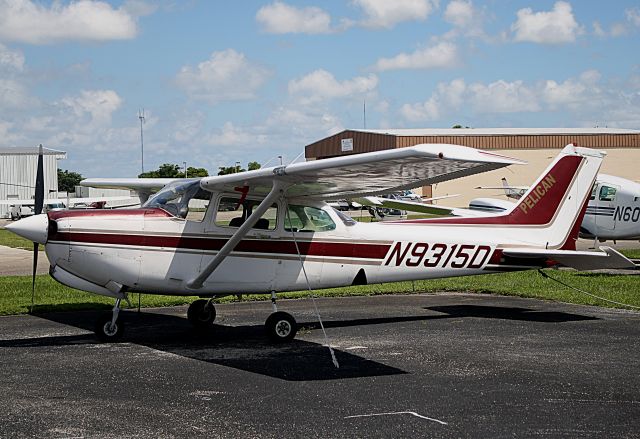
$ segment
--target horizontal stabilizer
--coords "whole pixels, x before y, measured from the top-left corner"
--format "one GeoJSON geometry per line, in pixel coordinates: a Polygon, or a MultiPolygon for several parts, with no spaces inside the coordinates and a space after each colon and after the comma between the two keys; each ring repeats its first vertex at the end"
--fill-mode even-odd
{"type": "Polygon", "coordinates": [[[505,249],[502,255],[519,258],[547,258],[567,267],[573,268],[577,270],[618,269],[636,269],[635,264],[630,260],[613,248],[602,246],[599,251],[582,251],[539,249],[505,249]]]}

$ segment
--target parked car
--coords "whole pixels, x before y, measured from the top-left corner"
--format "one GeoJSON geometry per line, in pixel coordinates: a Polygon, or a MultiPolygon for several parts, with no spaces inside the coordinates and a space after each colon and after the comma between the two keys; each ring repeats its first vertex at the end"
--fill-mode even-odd
{"type": "Polygon", "coordinates": [[[33,204],[12,204],[9,208],[10,218],[14,221],[18,220],[24,217],[34,215],[34,211],[35,207],[33,204]]]}

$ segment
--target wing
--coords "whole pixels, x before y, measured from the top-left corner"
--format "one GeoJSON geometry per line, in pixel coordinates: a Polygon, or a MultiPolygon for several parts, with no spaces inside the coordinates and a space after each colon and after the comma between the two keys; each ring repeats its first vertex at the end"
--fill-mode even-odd
{"type": "Polygon", "coordinates": [[[166,185],[178,179],[174,178],[88,178],[90,179],[85,179],[80,182],[80,186],[110,189],[129,189],[139,191],[155,191],[160,189],[166,185]]]}
{"type": "Polygon", "coordinates": [[[336,200],[398,191],[441,182],[496,169],[513,164],[521,164],[525,162],[500,155],[462,146],[445,144],[423,144],[410,147],[331,158],[220,176],[204,177],[201,181],[202,188],[211,191],[232,191],[239,186],[248,186],[252,195],[266,195],[271,189],[274,179],[279,179],[288,186],[287,197],[304,197],[323,200],[336,200]]]}

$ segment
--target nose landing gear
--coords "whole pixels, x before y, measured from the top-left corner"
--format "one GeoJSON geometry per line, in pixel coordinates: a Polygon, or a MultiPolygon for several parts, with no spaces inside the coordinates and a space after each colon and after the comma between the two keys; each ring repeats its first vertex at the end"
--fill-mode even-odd
{"type": "Polygon", "coordinates": [[[124,331],[124,324],[117,321],[120,309],[120,304],[123,297],[129,303],[127,295],[124,293],[122,298],[117,298],[111,315],[105,314],[97,319],[95,328],[95,332],[98,339],[103,342],[116,342],[121,339],[124,331]]]}

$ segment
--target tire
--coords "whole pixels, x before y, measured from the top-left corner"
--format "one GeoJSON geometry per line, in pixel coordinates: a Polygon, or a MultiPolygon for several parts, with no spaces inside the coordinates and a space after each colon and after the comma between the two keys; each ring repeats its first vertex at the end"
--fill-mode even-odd
{"type": "Polygon", "coordinates": [[[205,299],[198,299],[191,304],[188,309],[187,316],[190,323],[198,330],[207,330],[213,327],[216,316],[216,311],[214,305],[205,299]]]}
{"type": "Polygon", "coordinates": [[[275,312],[269,316],[265,323],[265,330],[270,340],[277,343],[289,342],[294,338],[297,332],[297,323],[293,316],[285,312],[275,312]]]}
{"type": "Polygon", "coordinates": [[[95,328],[95,332],[98,339],[103,342],[116,342],[120,341],[123,335],[124,331],[124,324],[120,321],[116,321],[115,325],[111,326],[112,314],[106,314],[97,319],[95,328]]]}

